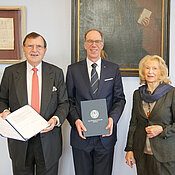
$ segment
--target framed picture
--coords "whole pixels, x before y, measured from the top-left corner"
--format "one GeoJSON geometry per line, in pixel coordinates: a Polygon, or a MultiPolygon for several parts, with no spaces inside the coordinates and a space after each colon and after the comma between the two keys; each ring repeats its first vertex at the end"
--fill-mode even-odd
{"type": "Polygon", "coordinates": [[[0,6],[0,63],[14,63],[22,61],[24,57],[22,53],[22,41],[26,33],[25,7],[23,6],[0,6]]]}
{"type": "Polygon", "coordinates": [[[139,62],[144,56],[149,55],[157,55],[161,56],[165,60],[167,65],[169,64],[169,22],[170,0],[72,0],[72,42],[71,44],[72,62],[76,62],[82,60],[86,58],[86,51],[84,48],[84,35],[87,31],[91,29],[95,29],[99,30],[103,33],[104,37],[104,49],[107,54],[107,59],[112,62],[117,63],[120,67],[121,72],[122,76],[138,76],[138,66],[139,62]]]}

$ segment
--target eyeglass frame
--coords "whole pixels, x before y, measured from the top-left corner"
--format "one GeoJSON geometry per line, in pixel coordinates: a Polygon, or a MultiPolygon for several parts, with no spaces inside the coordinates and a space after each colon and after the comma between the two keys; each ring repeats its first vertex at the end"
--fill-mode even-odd
{"type": "Polygon", "coordinates": [[[95,42],[96,45],[100,45],[98,44],[103,43],[103,40],[88,40],[84,41],[88,43],[87,44],[91,45],[95,42]]]}
{"type": "Polygon", "coordinates": [[[23,46],[30,50],[34,49],[35,46],[36,46],[37,51],[38,50],[41,50],[45,48],[44,46],[39,45],[25,45],[23,46]]]}

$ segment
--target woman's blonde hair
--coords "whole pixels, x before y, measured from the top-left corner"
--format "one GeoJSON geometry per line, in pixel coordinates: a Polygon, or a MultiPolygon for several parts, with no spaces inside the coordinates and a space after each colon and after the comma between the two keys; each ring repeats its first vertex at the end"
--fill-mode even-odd
{"type": "Polygon", "coordinates": [[[165,62],[160,56],[156,55],[148,55],[143,58],[141,60],[139,64],[139,70],[140,84],[146,84],[146,81],[144,73],[144,67],[146,62],[151,60],[152,61],[157,60],[159,64],[159,67],[161,71],[161,75],[159,81],[160,79],[160,83],[171,84],[171,81],[167,78],[168,76],[168,70],[167,66],[165,62]]]}

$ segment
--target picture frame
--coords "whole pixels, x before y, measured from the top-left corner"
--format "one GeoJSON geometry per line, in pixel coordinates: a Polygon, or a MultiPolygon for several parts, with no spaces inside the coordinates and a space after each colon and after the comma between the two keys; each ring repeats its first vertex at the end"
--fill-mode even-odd
{"type": "Polygon", "coordinates": [[[72,20],[71,26],[72,30],[71,43],[71,57],[72,63],[80,61],[86,58],[86,51],[84,48],[84,35],[88,30],[92,29],[96,29],[102,32],[104,36],[104,49],[107,54],[108,55],[106,59],[113,62],[118,64],[120,67],[121,75],[125,77],[133,77],[138,76],[138,66],[139,62],[144,56],[149,55],[158,55],[162,57],[165,61],[169,68],[169,29],[170,7],[170,0],[129,0],[107,0],[72,0],[72,20]]]}
{"type": "Polygon", "coordinates": [[[25,36],[26,32],[26,10],[25,6],[0,6],[0,21],[1,25],[0,30],[1,35],[0,51],[0,64],[11,64],[20,62],[24,60],[25,59],[23,54],[22,51],[22,42],[25,36]]]}

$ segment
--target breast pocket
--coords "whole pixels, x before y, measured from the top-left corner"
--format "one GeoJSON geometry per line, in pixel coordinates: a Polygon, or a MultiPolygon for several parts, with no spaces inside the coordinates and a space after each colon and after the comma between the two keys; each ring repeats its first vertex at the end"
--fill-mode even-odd
{"type": "Polygon", "coordinates": [[[104,81],[104,88],[108,90],[109,91],[113,89],[114,83],[114,79],[112,78],[106,78],[104,81]]]}

